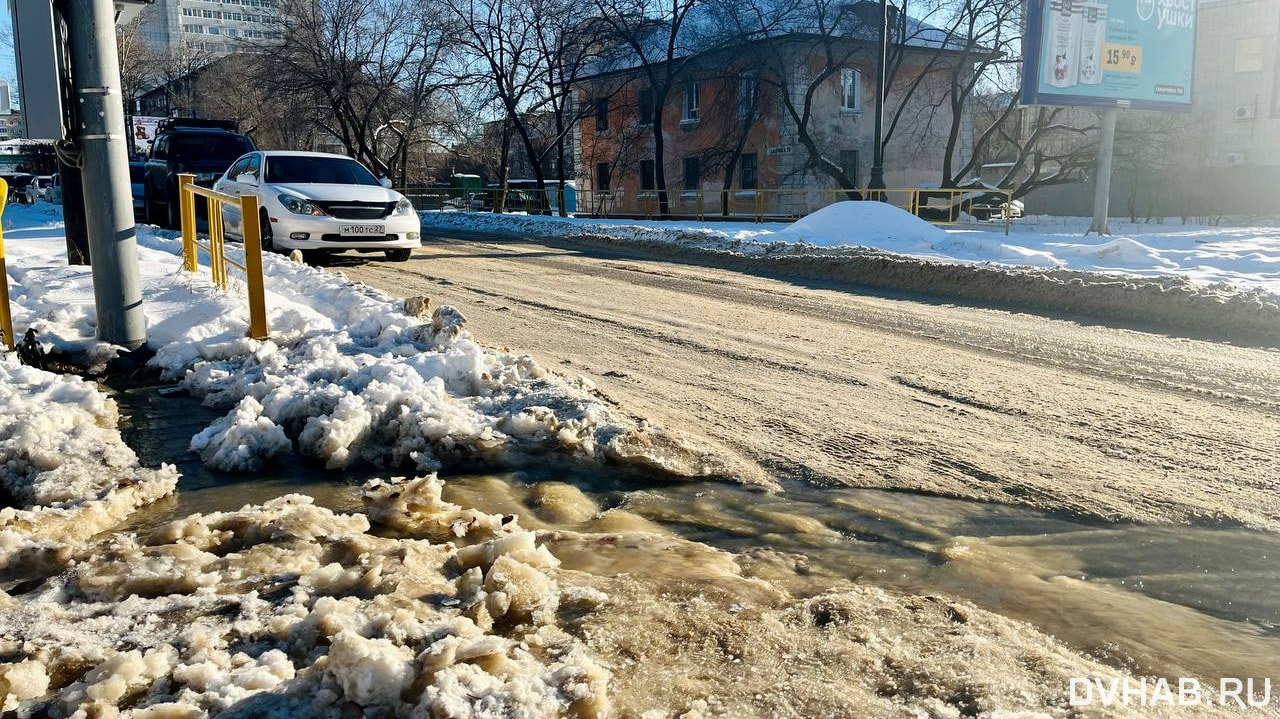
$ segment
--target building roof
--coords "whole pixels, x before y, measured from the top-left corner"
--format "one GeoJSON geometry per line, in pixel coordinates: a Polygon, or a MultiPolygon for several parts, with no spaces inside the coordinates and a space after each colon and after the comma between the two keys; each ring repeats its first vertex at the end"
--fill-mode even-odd
{"type": "MultiPolygon", "coordinates": [[[[731,0],[721,0],[696,4],[681,25],[674,46],[673,60],[685,59],[709,52],[740,47],[771,39],[835,36],[861,43],[878,43],[881,17],[880,3],[874,0],[840,3],[829,0],[817,0],[811,3],[797,3],[784,0],[761,0],[748,4],[731,0]]],[[[644,30],[639,52],[627,42],[615,41],[613,52],[606,52],[584,72],[584,78],[622,72],[666,60],[670,23],[660,19],[637,20],[628,23],[630,27],[644,30]]],[[[967,39],[909,16],[893,15],[890,24],[891,42],[908,47],[958,52],[966,49],[967,39]]],[[[899,12],[890,4],[891,14],[899,12]]]]}

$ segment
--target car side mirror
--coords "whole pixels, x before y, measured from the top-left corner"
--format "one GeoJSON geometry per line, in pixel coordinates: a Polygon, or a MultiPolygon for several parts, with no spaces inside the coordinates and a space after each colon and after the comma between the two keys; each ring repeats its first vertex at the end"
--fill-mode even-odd
{"type": "Polygon", "coordinates": [[[393,184],[392,180],[388,178],[380,178],[379,183],[383,188],[390,189],[392,188],[393,184]]]}
{"type": "Polygon", "coordinates": [[[238,183],[253,185],[257,185],[257,177],[250,173],[242,173],[236,177],[234,181],[238,183]]]}

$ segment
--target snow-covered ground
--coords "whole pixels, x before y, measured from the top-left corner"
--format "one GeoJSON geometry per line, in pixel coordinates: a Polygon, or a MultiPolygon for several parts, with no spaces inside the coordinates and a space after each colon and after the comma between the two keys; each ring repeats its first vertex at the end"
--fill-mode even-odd
{"type": "Polygon", "coordinates": [[[908,214],[878,203],[839,203],[792,224],[775,223],[607,220],[473,213],[421,213],[427,226],[488,231],[517,231],[536,236],[593,234],[641,241],[700,245],[750,254],[823,248],[867,248],[934,261],[1039,268],[1051,268],[1146,277],[1181,276],[1204,285],[1222,283],[1280,295],[1280,223],[1269,227],[1185,226],[1172,219],[1163,224],[1134,223],[1112,219],[1110,237],[1084,236],[1090,224],[1087,218],[1031,217],[1016,221],[1008,237],[1000,224],[934,228],[908,214]],[[776,242],[793,246],[780,249],[776,242]]]}
{"type": "MultiPolygon", "coordinates": [[[[517,515],[480,512],[445,500],[437,477],[373,479],[362,488],[364,511],[341,515],[294,494],[236,511],[187,515],[144,532],[112,527],[138,508],[175,490],[174,468],[144,469],[120,437],[113,404],[91,382],[18,365],[11,357],[0,360],[0,477],[13,505],[0,511],[0,712],[7,716],[121,717],[135,719],[222,717],[583,717],[903,716],[1067,717],[1069,677],[1116,681],[1123,675],[1022,624],[947,598],[901,596],[873,588],[845,586],[799,600],[746,568],[759,563],[674,537],[622,508],[606,509],[566,486],[538,501],[545,512],[572,505],[583,517],[576,531],[527,531],[517,515]]],[[[333,467],[363,461],[430,469],[457,456],[554,451],[593,461],[609,458],[682,473],[700,472],[708,461],[601,400],[585,383],[552,376],[527,356],[485,350],[471,339],[456,308],[439,307],[428,320],[381,293],[276,257],[266,258],[272,341],[247,340],[245,300],[179,269],[176,239],[143,228],[142,275],[156,366],[229,413],[192,443],[210,465],[247,469],[288,450],[312,454],[333,467]]],[[[41,204],[4,213],[16,327],[35,327],[45,343],[101,362],[112,350],[95,343],[88,269],[65,266],[57,211],[41,204]]],[[[1120,708],[1115,715],[1181,716],[1201,713],[1120,708]]]]}
{"type": "MultiPolygon", "coordinates": [[[[601,398],[587,379],[554,376],[527,355],[487,350],[472,340],[461,312],[448,305],[407,315],[406,302],[273,254],[264,258],[271,339],[257,342],[246,337],[248,313],[242,284],[225,293],[215,291],[206,275],[181,272],[181,242],[170,232],[140,227],[139,253],[149,344],[157,353],[151,364],[228,414],[191,443],[207,464],[223,470],[253,469],[291,450],[323,460],[332,468],[364,463],[434,470],[453,460],[472,458],[499,460],[513,453],[555,451],[588,459],[638,463],[689,476],[720,472],[712,459],[686,449],[665,434],[622,413],[601,398]]],[[[104,358],[113,351],[94,339],[94,307],[89,267],[67,267],[59,209],[44,203],[10,208],[4,215],[15,328],[33,327],[47,347],[104,358]]]]}

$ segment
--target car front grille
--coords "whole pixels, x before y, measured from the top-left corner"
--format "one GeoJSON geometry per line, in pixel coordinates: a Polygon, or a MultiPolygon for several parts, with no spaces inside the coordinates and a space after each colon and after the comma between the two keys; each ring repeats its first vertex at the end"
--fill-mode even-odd
{"type": "Polygon", "coordinates": [[[366,220],[382,219],[390,215],[395,208],[397,203],[380,203],[349,201],[312,201],[327,214],[333,217],[341,219],[366,220]]]}
{"type": "Polygon", "coordinates": [[[398,240],[399,236],[395,234],[389,234],[381,236],[343,236],[339,234],[331,233],[327,233],[320,236],[321,241],[328,242],[358,243],[361,242],[392,242],[398,240]]]}

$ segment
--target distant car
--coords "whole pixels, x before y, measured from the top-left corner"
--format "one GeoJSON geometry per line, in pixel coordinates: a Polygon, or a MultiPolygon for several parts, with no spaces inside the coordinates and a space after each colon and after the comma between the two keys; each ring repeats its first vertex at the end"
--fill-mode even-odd
{"type": "Polygon", "coordinates": [[[146,212],[145,184],[146,162],[129,162],[131,189],[135,219],[144,217],[146,212]]]}
{"type": "Polygon", "coordinates": [[[7,201],[11,203],[23,204],[27,203],[27,197],[26,188],[35,181],[36,176],[28,173],[10,173],[2,175],[8,184],[8,194],[7,201]]]}
{"type": "Polygon", "coordinates": [[[38,200],[49,201],[49,191],[57,175],[44,175],[42,176],[37,176],[34,181],[27,185],[25,191],[26,197],[25,201],[29,204],[33,204],[38,200]]]}
{"type": "MultiPolygon", "coordinates": [[[[235,196],[256,195],[260,206],[260,224],[263,249],[285,252],[298,249],[312,257],[338,251],[382,252],[392,261],[408,261],[413,249],[420,246],[420,220],[411,202],[351,157],[326,153],[283,151],[253,151],[237,159],[214,185],[214,190],[235,196]]],[[[242,236],[243,228],[238,205],[223,206],[224,228],[235,236],[242,236]]]]}
{"type": "MultiPolygon", "coordinates": [[[[180,211],[178,194],[178,174],[195,174],[196,184],[210,188],[236,159],[255,149],[253,142],[246,136],[237,132],[233,121],[178,118],[170,118],[159,123],[145,167],[144,184],[144,210],[147,222],[174,229],[180,226],[180,211]]],[[[197,203],[197,213],[202,212],[203,203],[197,203]]]]}
{"type": "Polygon", "coordinates": [[[980,220],[1017,219],[1023,217],[1025,205],[1021,200],[1009,200],[1006,195],[997,193],[978,193],[976,197],[966,197],[962,202],[962,209],[975,218],[980,220]]]}

